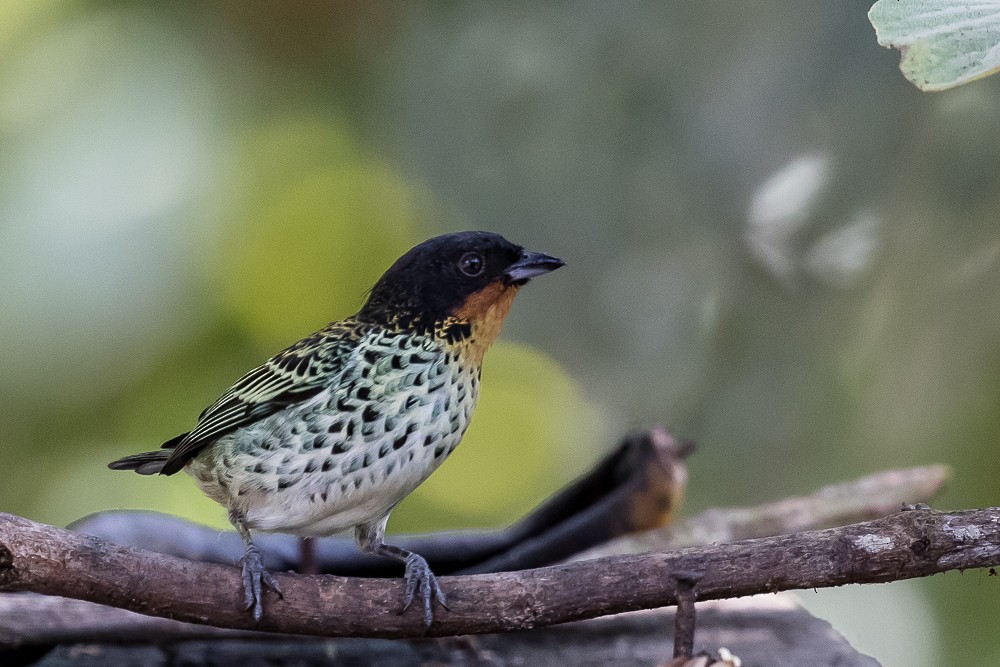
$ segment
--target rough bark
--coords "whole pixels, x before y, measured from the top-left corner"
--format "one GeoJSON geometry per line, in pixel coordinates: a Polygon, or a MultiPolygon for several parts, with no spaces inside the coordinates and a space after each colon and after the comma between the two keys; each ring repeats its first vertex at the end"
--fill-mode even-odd
{"type": "MultiPolygon", "coordinates": [[[[429,634],[439,636],[528,629],[615,613],[676,604],[676,573],[699,577],[695,589],[699,601],[783,590],[893,581],[948,571],[1000,565],[1000,507],[951,513],[920,510],[900,512],[886,518],[839,528],[685,549],[676,552],[615,556],[518,572],[440,578],[451,608],[438,610],[429,634]]],[[[0,589],[25,590],[92,601],[152,615],[229,628],[328,636],[415,637],[424,635],[420,613],[397,614],[404,592],[401,581],[323,576],[278,575],[285,599],[267,596],[265,617],[258,627],[241,608],[241,587],[238,568],[190,561],[119,546],[8,514],[0,514],[0,589]]]]}

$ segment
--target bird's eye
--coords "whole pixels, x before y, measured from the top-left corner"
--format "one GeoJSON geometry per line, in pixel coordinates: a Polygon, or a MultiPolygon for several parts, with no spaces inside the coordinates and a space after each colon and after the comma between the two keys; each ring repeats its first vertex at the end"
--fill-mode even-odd
{"type": "Polygon", "coordinates": [[[468,252],[463,255],[458,262],[458,266],[461,272],[468,276],[473,277],[478,276],[483,273],[485,266],[485,260],[481,254],[474,252],[468,252]]]}

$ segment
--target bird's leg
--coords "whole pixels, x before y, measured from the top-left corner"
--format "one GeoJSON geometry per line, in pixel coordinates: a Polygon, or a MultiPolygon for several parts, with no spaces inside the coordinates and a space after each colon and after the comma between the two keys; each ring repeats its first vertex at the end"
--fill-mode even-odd
{"type": "Polygon", "coordinates": [[[377,521],[357,526],[355,530],[356,541],[361,549],[366,552],[393,559],[405,563],[405,602],[400,614],[407,610],[418,594],[423,604],[425,626],[429,628],[433,620],[433,601],[435,597],[444,608],[448,609],[446,598],[426,560],[419,555],[402,548],[384,543],[384,533],[388,515],[377,521]]]}
{"type": "Polygon", "coordinates": [[[242,515],[236,510],[230,510],[229,519],[242,539],[245,546],[244,554],[241,560],[244,595],[244,610],[253,609],[254,620],[259,623],[263,615],[262,599],[263,595],[263,587],[266,586],[282,598],[283,594],[274,576],[264,568],[262,555],[252,541],[249,530],[242,515]]]}

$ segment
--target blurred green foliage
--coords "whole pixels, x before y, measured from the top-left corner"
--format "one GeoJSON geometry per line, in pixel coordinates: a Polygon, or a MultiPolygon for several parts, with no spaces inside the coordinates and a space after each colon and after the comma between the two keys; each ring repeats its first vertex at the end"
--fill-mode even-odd
{"type": "MultiPolygon", "coordinates": [[[[997,505],[1000,380],[1000,120],[1000,83],[991,78],[938,96],[922,95],[900,78],[893,55],[876,45],[863,7],[845,3],[434,3],[309,1],[133,3],[7,0],[0,5],[0,435],[2,509],[59,524],[101,509],[132,507],[172,512],[225,528],[223,513],[182,476],[149,479],[106,470],[109,459],[147,449],[191,427],[197,414],[238,376],[296,338],[355,310],[378,275],[411,244],[446,230],[483,228],[568,260],[567,268],[523,290],[498,347],[487,356],[481,404],[462,448],[394,514],[391,531],[506,524],[592,463],[629,428],[661,422],[701,446],[692,460],[688,512],[725,504],[760,502],[880,469],[939,461],[955,467],[956,482],[939,504],[964,507],[997,505]]],[[[846,591],[823,608],[836,626],[888,664],[996,664],[1000,643],[987,626],[999,592],[983,572],[846,591]],[[852,610],[875,603],[904,630],[877,633],[852,610]]]]}

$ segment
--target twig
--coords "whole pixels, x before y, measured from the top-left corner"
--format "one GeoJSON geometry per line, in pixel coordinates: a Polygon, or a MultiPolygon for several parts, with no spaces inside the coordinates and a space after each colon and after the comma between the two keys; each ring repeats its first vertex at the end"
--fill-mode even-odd
{"type": "Polygon", "coordinates": [[[695,604],[697,596],[695,590],[696,583],[701,577],[701,573],[682,573],[672,575],[677,585],[677,606],[674,625],[674,646],[673,657],[691,658],[693,653],[694,637],[696,626],[696,611],[695,604]]]}
{"type": "MultiPolygon", "coordinates": [[[[429,634],[441,636],[533,628],[608,614],[677,604],[677,586],[670,573],[703,571],[698,587],[700,600],[736,597],[765,592],[901,580],[947,571],[1000,565],[1000,508],[949,513],[920,510],[901,512],[879,520],[835,529],[685,549],[677,552],[619,556],[511,573],[440,578],[452,609],[439,611],[429,634]]],[[[88,600],[148,614],[225,627],[329,636],[417,637],[424,633],[419,613],[398,614],[404,588],[399,580],[277,575],[285,595],[282,601],[269,595],[264,619],[258,628],[240,608],[241,590],[238,568],[192,562],[115,545],[8,514],[0,514],[0,588],[31,591],[88,600]]]]}

